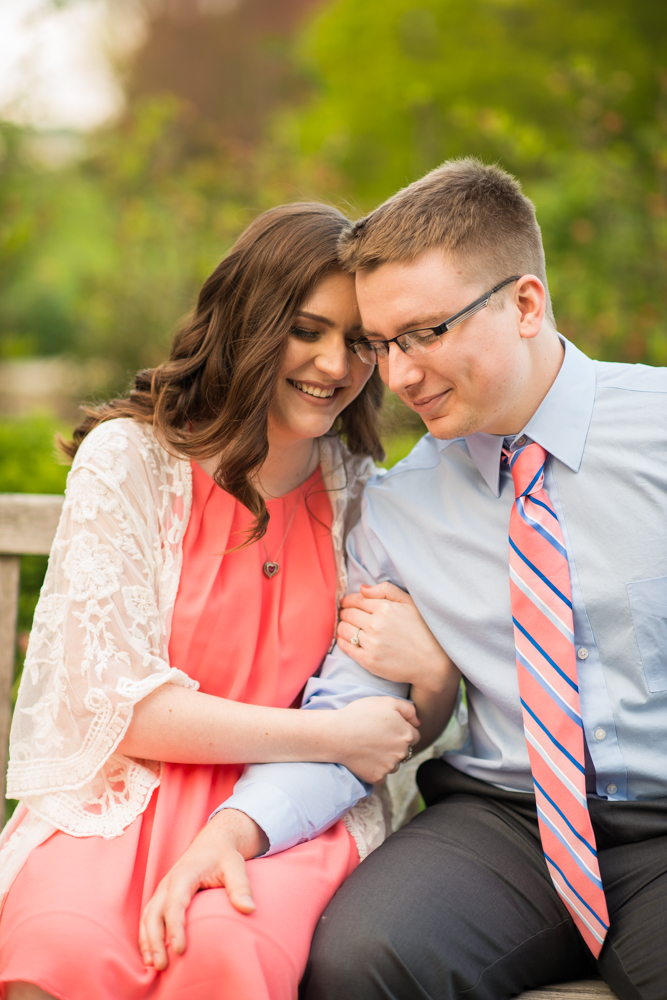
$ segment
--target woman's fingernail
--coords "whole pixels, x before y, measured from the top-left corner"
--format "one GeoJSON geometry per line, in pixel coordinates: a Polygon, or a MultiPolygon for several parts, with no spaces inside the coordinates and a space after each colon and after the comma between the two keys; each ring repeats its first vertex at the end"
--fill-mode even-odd
{"type": "Polygon", "coordinates": [[[240,901],[244,906],[249,907],[255,908],[255,904],[253,899],[250,895],[245,895],[240,897],[240,901]]]}

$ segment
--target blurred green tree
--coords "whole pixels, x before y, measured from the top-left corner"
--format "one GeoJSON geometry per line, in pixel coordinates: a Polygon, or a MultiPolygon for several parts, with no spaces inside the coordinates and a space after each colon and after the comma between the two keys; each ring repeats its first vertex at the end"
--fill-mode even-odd
{"type": "Polygon", "coordinates": [[[308,106],[284,116],[280,129],[305,156],[330,163],[344,179],[340,191],[365,210],[448,157],[475,154],[487,161],[497,161],[520,177],[537,206],[546,246],[552,295],[562,331],[598,357],[667,364],[667,336],[665,332],[667,221],[667,8],[648,0],[360,0],[336,0],[322,9],[302,35],[299,55],[315,93],[308,106]]]}
{"type": "Polygon", "coordinates": [[[547,249],[551,289],[561,330],[599,357],[667,364],[667,337],[664,332],[667,223],[667,9],[649,0],[335,0],[243,0],[238,4],[198,4],[191,0],[153,0],[147,40],[125,72],[129,108],[120,123],[78,141],[83,151],[62,166],[44,167],[40,134],[6,124],[0,127],[0,357],[69,353],[79,358],[104,357],[113,367],[108,392],[124,385],[131,371],[162,359],[174,326],[191,305],[198,286],[246,223],[265,206],[302,197],[322,197],[363,212],[446,157],[472,153],[499,162],[518,175],[536,202],[547,249]],[[314,12],[290,54],[295,26],[311,8],[314,12]]]}
{"type": "Polygon", "coordinates": [[[102,357],[113,366],[107,392],[121,388],[134,370],[163,360],[174,327],[191,306],[198,287],[251,217],[277,201],[293,199],[291,164],[281,163],[260,145],[265,121],[275,107],[294,98],[302,82],[291,61],[290,41],[296,25],[315,0],[246,0],[242,3],[198,3],[193,0],[154,0],[146,5],[146,36],[131,65],[121,67],[127,93],[127,111],[120,122],[87,137],[60,136],[73,147],[69,162],[49,161],[51,136],[0,122],[0,358],[67,353],[79,358],[102,357]]]}
{"type": "Polygon", "coordinates": [[[0,356],[69,353],[80,358],[103,357],[116,365],[115,390],[130,372],[163,359],[174,324],[189,307],[197,287],[253,213],[256,197],[251,172],[222,149],[209,147],[199,156],[183,143],[183,104],[168,96],[140,102],[120,125],[89,138],[85,156],[61,169],[45,170],[30,162],[31,134],[6,126],[7,150],[0,171],[0,356]]]}

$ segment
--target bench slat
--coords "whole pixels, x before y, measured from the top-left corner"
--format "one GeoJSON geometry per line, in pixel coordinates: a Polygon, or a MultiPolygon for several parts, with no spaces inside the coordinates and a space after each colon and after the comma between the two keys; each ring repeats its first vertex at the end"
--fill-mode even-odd
{"type": "Polygon", "coordinates": [[[0,821],[4,822],[6,777],[9,733],[11,724],[11,690],[14,672],[21,555],[49,555],[65,498],[59,495],[0,494],[0,821]]]}
{"type": "Polygon", "coordinates": [[[11,722],[11,688],[13,680],[16,639],[16,623],[17,619],[20,563],[20,555],[0,555],[0,819],[4,824],[6,776],[9,733],[11,722]]]}
{"type": "Polygon", "coordinates": [[[0,494],[0,553],[22,555],[34,554],[49,555],[60,516],[64,498],[59,495],[0,494]]]}
{"type": "Polygon", "coordinates": [[[615,1000],[615,996],[605,982],[597,980],[588,980],[561,984],[542,988],[538,990],[530,990],[521,994],[518,1000],[615,1000]]]}

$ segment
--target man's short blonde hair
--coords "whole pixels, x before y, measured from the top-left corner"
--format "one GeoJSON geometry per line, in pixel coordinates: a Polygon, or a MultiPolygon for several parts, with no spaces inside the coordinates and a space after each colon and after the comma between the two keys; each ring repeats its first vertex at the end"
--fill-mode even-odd
{"type": "Polygon", "coordinates": [[[547,297],[546,316],[554,323],[548,289],[543,245],[533,203],[524,195],[517,180],[496,165],[486,165],[473,157],[447,161],[420,179],[399,191],[367,216],[341,234],[339,249],[341,266],[348,272],[374,268],[386,263],[412,261],[424,252],[439,248],[485,287],[482,291],[513,275],[534,274],[543,282],[547,297]]]}

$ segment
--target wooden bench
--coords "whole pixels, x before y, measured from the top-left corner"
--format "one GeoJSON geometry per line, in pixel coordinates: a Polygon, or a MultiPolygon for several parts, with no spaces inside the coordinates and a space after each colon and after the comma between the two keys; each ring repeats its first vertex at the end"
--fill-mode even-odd
{"type": "MultiPolygon", "coordinates": [[[[4,812],[8,743],[11,720],[11,689],[13,681],[16,646],[16,624],[17,620],[21,555],[49,555],[63,504],[63,496],[19,494],[0,494],[0,809],[4,812]]],[[[521,1000],[614,1000],[614,995],[602,981],[591,980],[560,985],[526,992],[521,995],[521,1000]]]]}
{"type": "Polygon", "coordinates": [[[616,995],[612,993],[608,986],[600,980],[587,980],[562,984],[524,992],[517,1000],[616,1000],[616,995]]]}
{"type": "Polygon", "coordinates": [[[8,743],[11,720],[11,689],[13,681],[16,649],[16,628],[18,609],[20,562],[21,555],[49,555],[63,504],[63,496],[57,495],[0,494],[0,819],[4,819],[8,743]]]}

